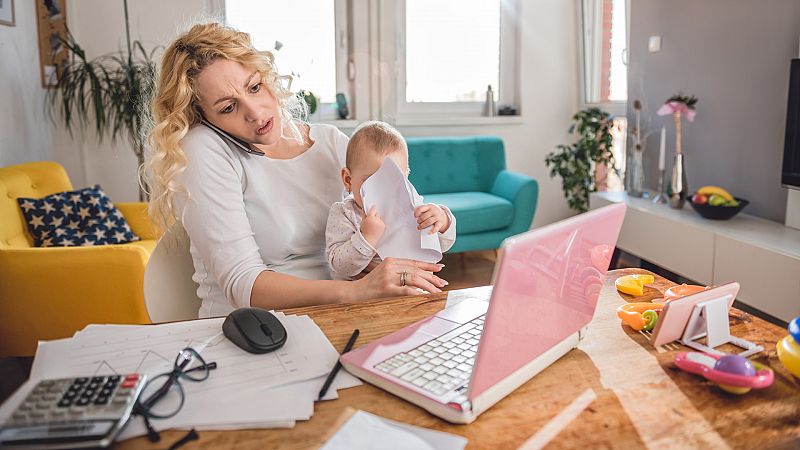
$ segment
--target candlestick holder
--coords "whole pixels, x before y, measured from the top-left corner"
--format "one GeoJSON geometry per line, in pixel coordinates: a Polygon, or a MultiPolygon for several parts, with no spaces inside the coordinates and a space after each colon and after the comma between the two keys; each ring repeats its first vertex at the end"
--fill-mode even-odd
{"type": "Polygon", "coordinates": [[[658,190],[658,194],[654,196],[652,202],[656,204],[665,204],[668,202],[668,198],[664,190],[664,183],[665,169],[661,169],[659,172],[658,190]]]}

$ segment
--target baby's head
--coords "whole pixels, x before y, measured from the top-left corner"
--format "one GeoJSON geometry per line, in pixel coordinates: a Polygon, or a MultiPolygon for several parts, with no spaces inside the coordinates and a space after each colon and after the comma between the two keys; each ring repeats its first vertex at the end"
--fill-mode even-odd
{"type": "Polygon", "coordinates": [[[350,139],[347,147],[346,166],[341,173],[344,186],[348,192],[352,192],[356,203],[363,208],[363,202],[360,191],[363,183],[381,167],[387,157],[393,160],[407,177],[409,172],[408,161],[408,151],[406,143],[401,134],[395,129],[386,123],[377,121],[373,121],[365,123],[358,127],[350,139]]]}

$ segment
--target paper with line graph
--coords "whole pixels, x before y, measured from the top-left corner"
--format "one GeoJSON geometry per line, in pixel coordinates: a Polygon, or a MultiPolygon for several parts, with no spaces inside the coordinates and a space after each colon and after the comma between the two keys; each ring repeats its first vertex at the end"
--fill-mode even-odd
{"type": "MultiPolygon", "coordinates": [[[[31,378],[56,375],[65,376],[83,376],[87,374],[140,372],[152,376],[171,370],[176,356],[180,350],[186,347],[196,347],[207,362],[216,361],[218,366],[206,382],[200,383],[185,383],[184,387],[189,395],[196,391],[212,394],[219,389],[227,390],[247,387],[256,384],[263,389],[321,376],[327,373],[330,368],[307,357],[309,352],[302,347],[309,345],[301,339],[291,339],[292,334],[287,327],[290,337],[282,348],[275,352],[262,355],[254,355],[241,350],[221,334],[222,318],[148,326],[126,327],[114,332],[83,332],[72,338],[42,343],[39,348],[31,372],[31,378]]],[[[293,334],[298,337],[303,334],[299,332],[293,334]]],[[[292,323],[283,320],[285,326],[292,323]]]]}
{"type": "MultiPolygon", "coordinates": [[[[338,358],[338,354],[317,325],[308,316],[287,316],[276,312],[276,316],[284,324],[289,337],[285,346],[272,354],[252,355],[238,348],[221,334],[222,318],[158,325],[90,325],[72,338],[40,343],[31,373],[31,380],[45,378],[139,372],[152,376],[171,370],[176,355],[182,348],[190,346],[198,350],[207,362],[217,362],[218,366],[205,381],[197,383],[186,381],[181,382],[186,392],[186,403],[174,418],[153,421],[158,429],[194,427],[201,429],[282,428],[293,426],[296,420],[308,420],[313,413],[313,405],[325,376],[338,358]]],[[[123,439],[145,434],[142,419],[133,419],[119,438],[123,439]]],[[[337,378],[333,388],[345,388],[361,383],[348,374],[337,378]]]]}

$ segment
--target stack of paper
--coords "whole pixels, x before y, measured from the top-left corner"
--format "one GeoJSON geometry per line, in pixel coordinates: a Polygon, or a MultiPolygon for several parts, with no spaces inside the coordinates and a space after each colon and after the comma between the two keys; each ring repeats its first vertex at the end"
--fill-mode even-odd
{"type": "MultiPolygon", "coordinates": [[[[185,404],[177,415],[168,419],[152,420],[157,429],[179,428],[226,429],[292,427],[296,420],[308,420],[313,413],[313,406],[325,378],[334,366],[339,355],[319,327],[307,316],[297,316],[274,313],[287,330],[287,342],[275,352],[259,355],[247,353],[225,338],[220,329],[225,318],[219,318],[155,325],[90,325],[71,338],[39,343],[29,381],[0,408],[0,422],[5,419],[39,379],[131,373],[138,372],[151,377],[171,371],[177,354],[185,347],[191,347],[198,351],[207,362],[217,362],[217,368],[202,382],[181,381],[186,395],[185,404]]],[[[361,384],[359,380],[344,371],[340,371],[324,399],[337,398],[337,390],[361,384]]],[[[145,434],[143,420],[135,417],[125,429],[121,439],[145,434]]]]}
{"type": "Polygon", "coordinates": [[[394,450],[462,450],[468,442],[466,438],[452,434],[401,423],[359,410],[353,414],[331,438],[322,446],[319,450],[370,450],[380,448],[390,448],[394,450]]]}

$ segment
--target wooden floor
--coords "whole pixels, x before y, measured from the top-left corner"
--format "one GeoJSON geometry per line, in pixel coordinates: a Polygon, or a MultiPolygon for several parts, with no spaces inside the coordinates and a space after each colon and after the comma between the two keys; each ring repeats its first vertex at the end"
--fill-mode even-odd
{"type": "Polygon", "coordinates": [[[455,254],[446,254],[441,262],[445,266],[438,275],[450,283],[444,290],[454,290],[489,285],[491,282],[496,255],[495,251],[490,250],[488,251],[471,252],[455,254]]]}

